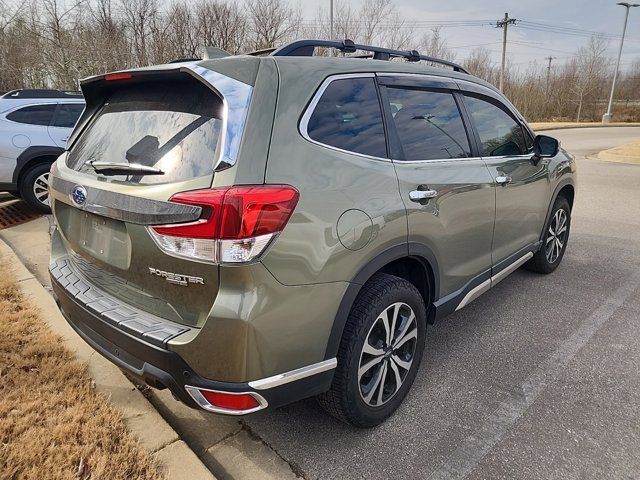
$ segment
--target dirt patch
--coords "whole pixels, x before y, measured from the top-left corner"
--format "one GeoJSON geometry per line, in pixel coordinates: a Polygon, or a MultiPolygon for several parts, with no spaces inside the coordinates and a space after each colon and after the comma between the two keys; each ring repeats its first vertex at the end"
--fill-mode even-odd
{"type": "Polygon", "coordinates": [[[0,479],[30,479],[35,478],[58,479],[154,479],[163,478],[159,465],[126,429],[121,416],[104,395],[98,393],[86,370],[63,345],[62,339],[52,333],[40,317],[38,310],[25,299],[5,262],[0,257],[0,479]]]}

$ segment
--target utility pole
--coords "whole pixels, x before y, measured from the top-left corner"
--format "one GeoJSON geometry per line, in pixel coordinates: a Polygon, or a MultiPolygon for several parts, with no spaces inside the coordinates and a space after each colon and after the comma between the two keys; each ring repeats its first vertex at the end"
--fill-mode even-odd
{"type": "MultiPolygon", "coordinates": [[[[329,0],[330,4],[330,31],[329,40],[334,40],[334,0],[329,0]]],[[[329,48],[329,56],[333,56],[333,49],[329,48]]]]}
{"type": "Polygon", "coordinates": [[[635,7],[639,7],[640,4],[633,4],[626,2],[620,2],[616,4],[626,7],[626,10],[623,31],[615,70],[612,85],[608,107],[607,112],[602,118],[602,123],[607,123],[611,122],[612,117],[612,113],[611,113],[616,83],[620,65],[621,56],[623,49],[624,42],[628,19],[630,8],[635,7]]]}
{"type": "Polygon", "coordinates": [[[553,59],[555,59],[555,57],[549,56],[550,57],[545,57],[545,60],[548,60],[547,72],[546,81],[546,86],[547,92],[549,89],[550,82],[551,64],[553,59]]]}
{"type": "Polygon", "coordinates": [[[505,17],[501,20],[497,21],[496,26],[498,28],[503,28],[503,42],[502,59],[500,75],[499,83],[499,87],[500,91],[503,91],[506,57],[507,34],[508,26],[511,24],[515,24],[516,19],[509,18],[508,13],[505,13],[505,17]]]}

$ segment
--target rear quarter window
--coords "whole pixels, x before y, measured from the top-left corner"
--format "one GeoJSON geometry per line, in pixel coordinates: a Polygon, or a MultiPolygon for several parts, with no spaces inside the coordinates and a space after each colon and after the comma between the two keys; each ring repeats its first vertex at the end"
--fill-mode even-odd
{"type": "Polygon", "coordinates": [[[213,174],[221,128],[222,100],[212,91],[194,78],[169,82],[148,82],[122,87],[110,96],[85,130],[71,148],[67,161],[70,168],[86,173],[95,174],[88,162],[95,160],[100,161],[133,163],[158,168],[163,171],[163,175],[125,175],[107,176],[106,180],[143,184],[153,184],[175,182],[213,174]]]}
{"type": "Polygon", "coordinates": [[[6,118],[11,121],[19,123],[34,125],[47,126],[51,123],[56,106],[55,104],[47,104],[43,105],[34,105],[21,108],[7,114],[6,118]]]}
{"type": "Polygon", "coordinates": [[[373,78],[349,78],[334,80],[327,86],[309,118],[306,131],[309,138],[320,143],[347,151],[382,158],[387,158],[385,136],[382,115],[377,92],[373,78]]]}

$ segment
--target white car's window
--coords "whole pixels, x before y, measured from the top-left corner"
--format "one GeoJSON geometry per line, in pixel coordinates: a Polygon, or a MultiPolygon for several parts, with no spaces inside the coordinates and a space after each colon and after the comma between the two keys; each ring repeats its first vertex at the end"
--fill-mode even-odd
{"type": "Polygon", "coordinates": [[[58,109],[52,126],[67,128],[73,128],[77,122],[81,114],[84,109],[84,104],[61,104],[58,109]]]}
{"type": "Polygon", "coordinates": [[[7,120],[19,123],[37,125],[48,126],[51,122],[56,106],[55,104],[45,104],[41,105],[34,105],[21,108],[10,113],[6,116],[7,120]]]}

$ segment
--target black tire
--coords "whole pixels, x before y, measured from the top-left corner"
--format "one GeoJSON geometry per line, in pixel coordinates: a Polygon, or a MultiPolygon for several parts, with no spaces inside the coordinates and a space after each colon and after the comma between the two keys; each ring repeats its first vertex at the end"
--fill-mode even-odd
{"type": "Polygon", "coordinates": [[[50,213],[51,211],[49,206],[39,200],[34,191],[34,186],[37,181],[40,187],[44,187],[40,177],[48,173],[51,166],[49,163],[40,163],[29,169],[23,176],[20,186],[20,197],[34,210],[41,213],[50,213]]]}
{"type": "Polygon", "coordinates": [[[553,272],[561,262],[565,253],[569,238],[571,219],[571,209],[568,200],[563,196],[558,196],[555,201],[549,218],[545,225],[545,229],[542,238],[542,244],[538,252],[524,265],[526,269],[535,272],[545,274],[553,272]],[[556,235],[554,230],[558,215],[562,218],[563,214],[566,220],[564,225],[566,228],[560,235],[556,235]],[[550,253],[550,247],[556,245],[556,250],[550,253]],[[556,238],[562,244],[561,248],[556,242],[556,238]]]}
{"type": "Polygon", "coordinates": [[[426,310],[422,296],[413,284],[403,279],[387,274],[380,273],[375,275],[363,286],[356,299],[346,322],[337,357],[338,363],[330,390],[317,397],[320,405],[333,416],[354,426],[363,428],[376,426],[393,414],[402,402],[413,382],[419,368],[424,349],[426,329],[426,310]],[[400,320],[393,331],[393,337],[388,346],[382,338],[386,335],[381,315],[388,311],[394,315],[389,321],[389,328],[396,317],[400,320]],[[384,354],[370,355],[363,351],[366,341],[372,349],[371,340],[378,334],[381,339],[375,344],[384,354]],[[358,370],[380,358],[379,363],[369,369],[359,379],[358,370]],[[391,378],[375,386],[377,378],[385,377],[383,369],[388,370],[391,378]],[[378,399],[383,400],[377,405],[372,405],[364,399],[370,395],[369,402],[378,403],[378,399]],[[408,369],[401,367],[399,361],[410,365],[408,369]],[[413,337],[414,332],[417,337],[402,342],[403,338],[413,337]],[[362,390],[372,384],[366,395],[362,390]],[[360,382],[367,382],[369,377],[368,384],[363,387],[360,382]],[[411,310],[416,318],[411,320],[411,310]],[[393,348],[394,341],[398,348],[393,348]],[[406,335],[402,336],[403,328],[406,335]]]}

